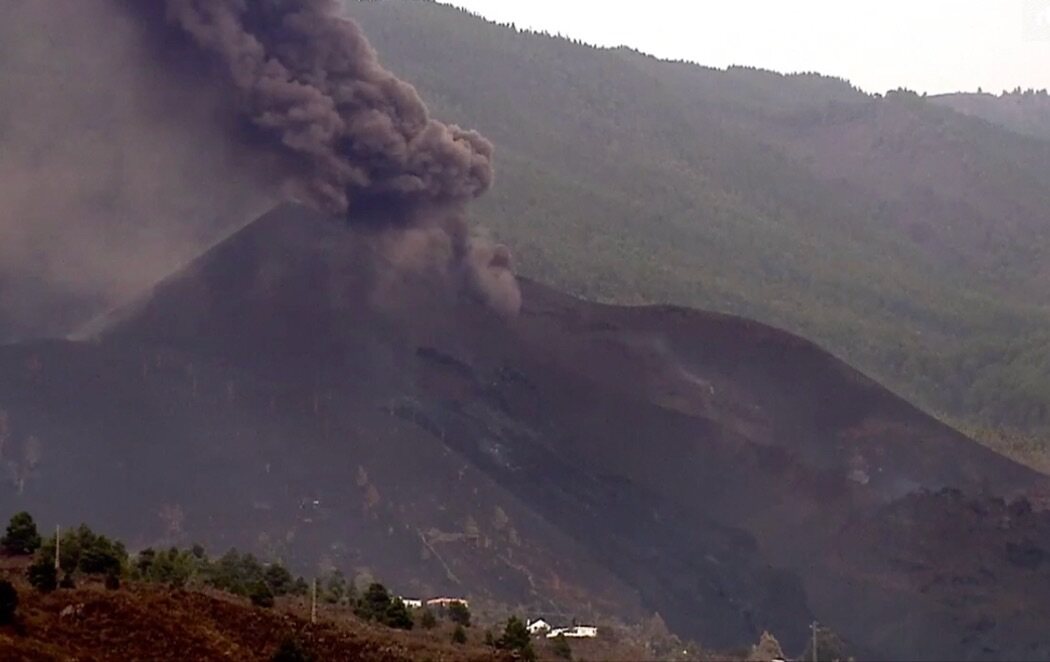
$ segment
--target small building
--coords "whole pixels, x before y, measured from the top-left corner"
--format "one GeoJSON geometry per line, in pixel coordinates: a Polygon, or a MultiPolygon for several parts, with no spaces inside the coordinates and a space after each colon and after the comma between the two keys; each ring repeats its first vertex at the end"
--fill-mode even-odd
{"type": "Polygon", "coordinates": [[[528,621],[526,627],[530,634],[535,635],[542,635],[552,630],[551,626],[547,621],[542,618],[528,621]]]}
{"type": "Polygon", "coordinates": [[[400,597],[400,599],[405,606],[410,609],[419,609],[423,607],[423,601],[420,599],[414,599],[410,598],[400,597]]]}
{"type": "Polygon", "coordinates": [[[445,609],[449,608],[454,604],[458,602],[469,609],[469,603],[466,599],[460,598],[452,598],[442,597],[440,598],[434,598],[427,601],[427,605],[431,607],[443,608],[445,609]]]}
{"type": "Polygon", "coordinates": [[[547,638],[555,638],[562,635],[566,638],[596,638],[598,635],[598,628],[594,626],[590,626],[574,625],[576,626],[554,628],[547,634],[547,638]]]}

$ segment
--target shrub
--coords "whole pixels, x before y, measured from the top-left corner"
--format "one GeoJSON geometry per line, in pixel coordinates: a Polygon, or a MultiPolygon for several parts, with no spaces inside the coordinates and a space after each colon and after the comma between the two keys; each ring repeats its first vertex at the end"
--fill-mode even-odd
{"type": "Polygon", "coordinates": [[[361,600],[356,612],[360,617],[370,620],[384,620],[392,602],[388,591],[382,584],[373,582],[368,588],[361,600]]]}
{"type": "Polygon", "coordinates": [[[570,660],[572,659],[572,651],[568,641],[563,634],[560,634],[553,639],[552,651],[555,656],[563,659],[570,660]]]}
{"type": "Polygon", "coordinates": [[[498,647],[504,650],[515,651],[520,655],[521,659],[528,661],[536,660],[536,656],[531,644],[531,636],[524,622],[515,616],[509,618],[502,635],[497,643],[498,647]]]}
{"type": "Polygon", "coordinates": [[[265,580],[270,589],[275,596],[282,596],[287,595],[293,592],[295,588],[295,583],[294,579],[290,573],[284,566],[279,563],[275,563],[266,567],[264,574],[265,580]]]}
{"type": "Polygon", "coordinates": [[[845,642],[833,631],[829,628],[821,626],[817,628],[816,636],[817,640],[817,653],[814,657],[813,648],[813,637],[807,637],[807,646],[800,659],[810,660],[815,659],[821,662],[831,662],[837,660],[846,660],[850,658],[845,642]]]}
{"type": "Polygon", "coordinates": [[[104,536],[95,536],[85,541],[81,541],[81,550],[78,567],[83,572],[87,574],[100,575],[119,574],[121,569],[123,559],[126,555],[121,547],[104,536]]]}
{"type": "Polygon", "coordinates": [[[12,517],[7,527],[5,534],[0,540],[0,546],[6,554],[24,556],[31,555],[41,547],[41,537],[38,532],[36,525],[32,517],[27,512],[20,512],[12,517]]]}
{"type": "Polygon", "coordinates": [[[453,632],[451,639],[453,643],[458,644],[465,644],[467,640],[466,632],[462,625],[457,624],[456,628],[453,632]]]}
{"type": "Polygon", "coordinates": [[[59,584],[59,588],[68,590],[72,590],[76,588],[76,584],[72,572],[66,571],[63,576],[62,580],[59,584]]]}
{"type": "Polygon", "coordinates": [[[105,588],[108,590],[119,590],[121,586],[121,582],[119,574],[115,572],[111,572],[106,575],[105,582],[105,588]]]}
{"type": "Polygon", "coordinates": [[[56,570],[54,564],[53,552],[50,556],[46,554],[40,554],[33,564],[28,568],[27,575],[28,580],[35,589],[43,593],[49,593],[55,590],[58,586],[58,579],[56,570]]]}
{"type": "Polygon", "coordinates": [[[324,584],[323,598],[326,603],[333,604],[342,604],[347,597],[347,583],[342,572],[336,569],[331,575],[324,584]]]}
{"type": "Polygon", "coordinates": [[[511,616],[508,620],[502,635],[498,642],[499,647],[506,650],[521,650],[531,643],[531,636],[524,622],[515,616],[511,616]]]}
{"type": "Polygon", "coordinates": [[[471,623],[471,614],[466,604],[458,601],[452,603],[449,607],[449,617],[452,622],[463,626],[464,627],[470,627],[471,623]]]}
{"type": "Polygon", "coordinates": [[[274,605],[274,596],[268,585],[263,581],[256,581],[250,585],[248,592],[248,596],[252,604],[258,607],[267,608],[272,608],[274,605]]]}
{"type": "Polygon", "coordinates": [[[433,612],[426,607],[422,612],[420,619],[420,626],[428,630],[435,628],[437,624],[436,618],[433,612]]]}
{"type": "Polygon", "coordinates": [[[19,602],[19,597],[17,591],[9,581],[4,580],[0,580],[0,625],[6,625],[14,623],[19,602]]]}
{"type": "Polygon", "coordinates": [[[414,625],[412,617],[404,603],[400,598],[395,598],[390,604],[381,622],[388,627],[406,630],[411,630],[414,625]]]}
{"type": "Polygon", "coordinates": [[[299,641],[295,639],[286,639],[281,645],[272,657],[272,662],[312,662],[313,658],[305,649],[299,641]]]}

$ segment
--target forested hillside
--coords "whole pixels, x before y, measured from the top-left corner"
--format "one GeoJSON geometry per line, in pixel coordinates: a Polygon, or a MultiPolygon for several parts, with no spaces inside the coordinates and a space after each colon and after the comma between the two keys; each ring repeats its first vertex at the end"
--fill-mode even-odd
{"type": "Polygon", "coordinates": [[[498,145],[499,182],[474,214],[513,248],[520,272],[590,297],[628,303],[671,301],[750,316],[811,337],[928,409],[968,423],[1038,432],[1050,425],[1050,320],[1047,258],[1050,247],[1050,145],[960,114],[905,91],[870,97],[841,80],[810,74],[786,76],[752,69],[715,70],[684,63],[666,63],[626,49],[598,49],[561,38],[496,25],[456,9],[426,1],[349,2],[346,11],[362,25],[387,64],[418,85],[438,116],[479,128],[498,145]]]}
{"type": "Polygon", "coordinates": [[[1050,94],[1045,90],[1016,90],[998,95],[980,92],[970,94],[966,93],[948,94],[934,97],[933,101],[961,113],[974,116],[1021,133],[1044,139],[1050,139],[1050,94]]]}

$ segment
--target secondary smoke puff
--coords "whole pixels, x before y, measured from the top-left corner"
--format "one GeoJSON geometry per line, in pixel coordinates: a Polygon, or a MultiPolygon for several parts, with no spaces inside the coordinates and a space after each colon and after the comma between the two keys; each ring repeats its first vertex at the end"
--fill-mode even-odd
{"type": "MultiPolygon", "coordinates": [[[[352,22],[335,16],[336,4],[330,0],[166,0],[166,20],[216,60],[222,73],[233,87],[240,111],[267,147],[284,155],[285,176],[295,192],[307,202],[336,215],[380,201],[413,210],[436,205],[463,204],[487,190],[492,183],[491,144],[475,132],[433,121],[415,89],[383,68],[360,29],[352,22]]],[[[416,222],[415,214],[402,214],[402,222],[416,222]]]]}

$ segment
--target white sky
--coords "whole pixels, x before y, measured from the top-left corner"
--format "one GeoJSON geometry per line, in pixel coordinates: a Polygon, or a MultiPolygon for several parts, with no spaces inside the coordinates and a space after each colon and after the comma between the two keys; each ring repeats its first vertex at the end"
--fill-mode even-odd
{"type": "Polygon", "coordinates": [[[683,59],[721,68],[731,64],[751,65],[783,72],[814,71],[847,78],[866,91],[881,92],[902,86],[922,92],[974,91],[979,87],[995,92],[1016,87],[1050,88],[1050,0],[513,0],[442,0],[495,20],[574,37],[589,43],[608,46],[627,45],[664,58],[683,59]]]}

